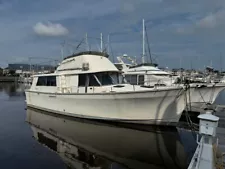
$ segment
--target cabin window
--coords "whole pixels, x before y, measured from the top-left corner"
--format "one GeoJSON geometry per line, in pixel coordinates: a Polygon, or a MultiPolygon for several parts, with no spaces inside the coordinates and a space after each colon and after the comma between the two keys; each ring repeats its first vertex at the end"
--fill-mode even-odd
{"type": "Polygon", "coordinates": [[[120,79],[121,77],[119,76],[122,76],[118,73],[113,73],[109,74],[114,84],[116,84],[120,83],[120,79]]]}
{"type": "Polygon", "coordinates": [[[137,83],[137,75],[131,75],[130,78],[130,83],[134,85],[138,84],[137,83]]]}
{"type": "Polygon", "coordinates": [[[130,75],[126,75],[124,76],[128,84],[129,83],[130,85],[130,75]]]}
{"type": "Polygon", "coordinates": [[[118,84],[119,82],[119,77],[118,73],[112,72],[102,72],[100,73],[84,74],[80,74],[79,77],[79,86],[84,86],[82,87],[86,86],[86,82],[87,82],[87,86],[99,86],[118,84]]]}
{"type": "Polygon", "coordinates": [[[46,86],[46,77],[38,77],[37,86],[46,86]]]}
{"type": "Polygon", "coordinates": [[[47,76],[47,86],[56,86],[56,76],[47,76]]]}
{"type": "Polygon", "coordinates": [[[137,85],[137,75],[126,75],[125,77],[128,83],[132,84],[133,85],[137,85]]]}
{"type": "Polygon", "coordinates": [[[120,75],[119,76],[119,83],[122,84],[127,84],[128,82],[125,77],[126,76],[120,75]]]}
{"type": "Polygon", "coordinates": [[[92,74],[90,74],[89,77],[89,86],[100,86],[100,85],[97,81],[95,76],[92,74]]]}
{"type": "Polygon", "coordinates": [[[56,76],[40,76],[39,78],[38,76],[37,86],[56,86],[56,76]]]}
{"type": "Polygon", "coordinates": [[[86,74],[79,74],[79,77],[78,86],[80,86],[84,87],[86,84],[86,74]]]}
{"type": "Polygon", "coordinates": [[[106,72],[100,72],[102,73],[97,73],[95,74],[101,84],[101,85],[105,86],[103,85],[109,85],[116,84],[116,81],[115,83],[112,77],[111,78],[112,73],[106,72]]]}
{"type": "Polygon", "coordinates": [[[144,85],[144,75],[139,75],[138,78],[138,85],[144,85]]]}

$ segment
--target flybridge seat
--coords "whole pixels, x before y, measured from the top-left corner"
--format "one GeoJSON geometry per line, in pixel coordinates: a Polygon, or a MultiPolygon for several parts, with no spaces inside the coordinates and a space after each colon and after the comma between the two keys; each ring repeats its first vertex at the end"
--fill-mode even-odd
{"type": "Polygon", "coordinates": [[[83,51],[85,52],[81,52],[65,57],[64,60],[70,58],[71,58],[82,55],[94,55],[103,56],[107,58],[109,58],[109,56],[106,52],[92,51],[83,51]]]}

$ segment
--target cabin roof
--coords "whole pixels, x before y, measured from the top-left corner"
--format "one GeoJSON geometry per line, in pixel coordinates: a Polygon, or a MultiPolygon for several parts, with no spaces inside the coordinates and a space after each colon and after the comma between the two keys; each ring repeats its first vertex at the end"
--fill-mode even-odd
{"type": "Polygon", "coordinates": [[[134,70],[139,71],[162,71],[156,67],[150,66],[141,66],[139,67],[132,67],[128,70],[130,71],[134,70]]]}
{"type": "Polygon", "coordinates": [[[64,60],[78,56],[83,55],[90,55],[97,56],[95,55],[101,56],[105,56],[103,57],[109,58],[109,56],[106,52],[92,51],[84,51],[82,52],[78,52],[80,53],[73,54],[64,58],[64,60]]]}
{"type": "Polygon", "coordinates": [[[131,68],[135,68],[139,67],[148,66],[157,67],[159,65],[155,63],[142,63],[140,64],[129,67],[131,68]]]}
{"type": "Polygon", "coordinates": [[[160,74],[169,75],[170,73],[164,71],[159,69],[159,68],[151,66],[141,66],[139,67],[131,68],[126,70],[125,74],[160,74]]]}
{"type": "Polygon", "coordinates": [[[60,74],[53,73],[49,73],[47,74],[36,74],[32,76],[35,77],[40,77],[45,76],[43,77],[48,76],[58,76],[60,74]]]}

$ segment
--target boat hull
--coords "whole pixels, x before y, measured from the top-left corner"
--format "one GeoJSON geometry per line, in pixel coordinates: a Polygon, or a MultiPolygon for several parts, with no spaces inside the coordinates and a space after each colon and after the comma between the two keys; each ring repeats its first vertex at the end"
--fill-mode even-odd
{"type": "Polygon", "coordinates": [[[188,90],[190,90],[190,93],[187,92],[187,97],[189,104],[191,107],[191,111],[202,112],[206,105],[207,104],[212,104],[214,103],[216,99],[219,95],[225,88],[225,84],[217,84],[215,85],[211,84],[209,85],[205,85],[201,87],[192,87],[188,90]]]}
{"type": "Polygon", "coordinates": [[[94,94],[79,94],[75,93],[67,94],[62,94],[44,93],[32,91],[26,91],[26,98],[27,106],[55,113],[63,114],[65,115],[83,118],[105,120],[130,123],[155,124],[176,124],[179,120],[182,113],[186,105],[184,97],[184,91],[181,89],[174,89],[172,90],[155,91],[135,92],[114,93],[94,94]]]}

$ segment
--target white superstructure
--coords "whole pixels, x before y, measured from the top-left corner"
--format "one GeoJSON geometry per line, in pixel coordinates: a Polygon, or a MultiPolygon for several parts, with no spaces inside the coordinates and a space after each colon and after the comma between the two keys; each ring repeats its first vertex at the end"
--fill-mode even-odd
{"type": "Polygon", "coordinates": [[[135,66],[128,69],[124,71],[124,75],[127,81],[132,84],[135,84],[147,86],[164,85],[170,85],[174,84],[175,80],[176,79],[172,77],[172,75],[167,72],[161,70],[156,67],[148,65],[143,65],[138,66],[135,66]]]}
{"type": "Polygon", "coordinates": [[[138,85],[124,84],[120,84],[120,73],[113,63],[111,63],[104,53],[87,51],[65,58],[55,72],[51,74],[44,74],[34,76],[32,85],[30,89],[26,91],[26,98],[27,106],[62,114],[85,118],[97,119],[135,123],[162,124],[175,123],[179,121],[182,112],[186,105],[184,97],[184,91],[182,87],[142,87],[138,85]]]}

